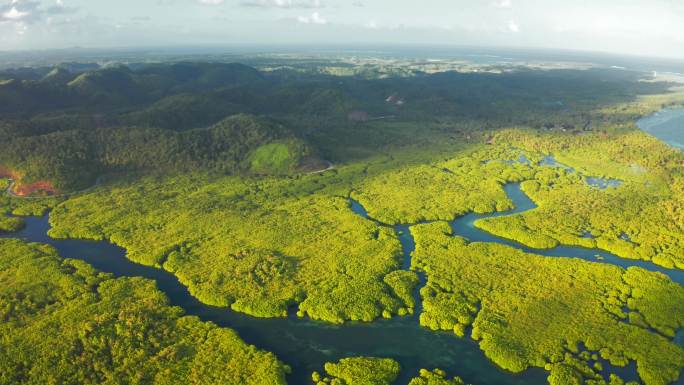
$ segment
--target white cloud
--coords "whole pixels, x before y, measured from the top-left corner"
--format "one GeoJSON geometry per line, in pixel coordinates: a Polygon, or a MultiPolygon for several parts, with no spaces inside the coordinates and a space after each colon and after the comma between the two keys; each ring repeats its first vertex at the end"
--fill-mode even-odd
{"type": "Polygon", "coordinates": [[[324,25],[328,23],[328,21],[317,12],[313,12],[310,16],[299,16],[297,19],[298,22],[305,24],[313,24],[324,25]]]}
{"type": "Polygon", "coordinates": [[[18,23],[15,27],[15,32],[19,35],[24,35],[28,29],[28,27],[26,24],[22,23],[18,23]]]}
{"type": "Polygon", "coordinates": [[[507,25],[508,30],[511,32],[516,33],[520,32],[520,28],[518,24],[513,20],[510,20],[507,25]]]}
{"type": "Polygon", "coordinates": [[[2,15],[2,19],[3,19],[11,21],[17,21],[22,19],[30,15],[30,13],[28,12],[19,11],[16,7],[13,6],[10,10],[3,13],[2,15]]]}
{"type": "Polygon", "coordinates": [[[252,43],[361,42],[451,43],[465,45],[551,47],[652,54],[684,56],[684,0],[443,0],[412,1],[378,0],[127,0],[0,0],[0,49],[58,47],[78,45],[95,46],[146,45],[159,42],[163,44],[182,44],[209,40],[223,43],[227,40],[241,42],[246,38],[252,43]],[[112,33],[117,22],[126,27],[126,33],[112,33]],[[298,22],[305,23],[309,28],[291,28],[298,22]],[[315,35],[309,29],[324,23],[315,35]],[[155,16],[148,22],[136,17],[155,16]],[[20,43],[17,37],[24,32],[24,38],[20,43]],[[176,5],[161,9],[157,5],[176,5]],[[164,17],[155,17],[161,10],[164,17]]]}
{"type": "MultiPolygon", "coordinates": [[[[32,0],[13,0],[8,4],[0,5],[0,23],[19,24],[39,24],[43,22],[47,22],[52,16],[64,15],[76,12],[76,8],[65,6],[63,0],[55,0],[54,5],[50,2],[44,3],[32,0]]],[[[26,30],[22,26],[22,31],[26,30]]]]}
{"type": "Polygon", "coordinates": [[[269,8],[322,8],[323,6],[320,0],[245,0],[241,2],[242,6],[250,7],[269,8]]]}
{"type": "Polygon", "coordinates": [[[493,5],[497,8],[501,8],[508,9],[512,8],[513,5],[512,0],[496,0],[493,5]]]}

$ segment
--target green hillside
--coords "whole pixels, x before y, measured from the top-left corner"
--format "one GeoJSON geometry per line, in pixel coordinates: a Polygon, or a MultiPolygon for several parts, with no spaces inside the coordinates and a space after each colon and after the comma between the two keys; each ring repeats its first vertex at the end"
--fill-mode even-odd
{"type": "MultiPolygon", "coordinates": [[[[180,132],[161,128],[125,127],[58,131],[43,135],[20,137],[9,140],[0,156],[0,164],[20,175],[22,184],[43,180],[49,181],[62,191],[89,187],[99,175],[120,171],[165,172],[177,172],[210,171],[233,174],[252,171],[250,155],[262,146],[276,142],[288,148],[286,153],[280,153],[277,160],[259,163],[254,171],[262,174],[295,172],[304,156],[313,153],[303,141],[294,138],[287,128],[271,120],[248,115],[233,115],[214,125],[180,132]]],[[[263,159],[265,154],[262,148],[255,159],[263,159]]]]}

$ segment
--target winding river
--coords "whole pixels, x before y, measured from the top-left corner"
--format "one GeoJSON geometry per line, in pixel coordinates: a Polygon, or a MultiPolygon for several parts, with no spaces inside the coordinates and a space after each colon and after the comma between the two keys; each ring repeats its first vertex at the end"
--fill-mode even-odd
{"type": "MultiPolygon", "coordinates": [[[[546,383],[547,373],[539,368],[532,368],[520,374],[514,374],[503,371],[487,359],[473,340],[457,338],[452,332],[433,332],[419,326],[417,315],[421,311],[418,305],[416,315],[364,323],[353,322],[338,326],[299,318],[293,315],[286,318],[261,319],[234,312],[227,308],[219,308],[205,305],[192,296],[173,274],[160,269],[136,264],[127,259],[125,250],[110,243],[70,239],[56,240],[46,235],[50,227],[47,217],[25,217],[26,226],[19,232],[0,235],[0,237],[13,237],[53,245],[63,257],[83,260],[98,269],[120,277],[143,277],[155,280],[159,289],[167,295],[171,303],[184,309],[186,313],[221,326],[235,329],[246,342],[272,352],[292,367],[293,371],[287,378],[290,385],[311,384],[310,375],[313,370],[321,370],[324,363],[345,357],[363,355],[395,358],[403,368],[397,385],[404,385],[423,368],[442,368],[452,375],[458,374],[468,383],[480,385],[538,385],[546,383]]],[[[665,273],[680,284],[684,284],[684,272],[665,269],[644,261],[627,260],[599,250],[562,246],[546,250],[531,249],[512,241],[506,240],[477,229],[473,223],[478,219],[519,213],[535,208],[534,204],[520,189],[519,184],[508,184],[503,187],[516,207],[513,211],[485,215],[469,214],[458,218],[450,223],[455,235],[466,237],[471,241],[503,243],[526,251],[553,257],[565,256],[618,265],[623,267],[636,266],[665,273]],[[596,260],[596,255],[602,256],[603,260],[596,260]]],[[[409,269],[411,265],[411,254],[415,246],[409,225],[393,226],[403,248],[404,262],[401,268],[409,269]]],[[[357,202],[350,199],[350,208],[356,213],[370,220],[366,210],[357,202]]],[[[620,372],[624,379],[636,379],[633,364],[620,372]]],[[[423,286],[426,278],[423,274],[419,274],[423,286]]],[[[684,379],[680,379],[676,384],[684,384],[684,379]]]]}
{"type": "Polygon", "coordinates": [[[669,269],[656,265],[649,261],[625,259],[603,250],[569,246],[559,246],[549,249],[536,249],[525,246],[517,242],[496,236],[475,227],[475,222],[480,219],[516,214],[530,210],[537,207],[521,189],[519,184],[508,184],[503,187],[515,205],[515,209],[507,212],[499,212],[492,214],[477,214],[471,213],[458,218],[450,223],[454,235],[462,236],[473,242],[494,242],[510,246],[526,252],[551,257],[574,257],[594,262],[607,263],[626,268],[633,266],[641,267],[647,270],[660,272],[667,275],[674,281],[684,286],[684,270],[669,269]]]}
{"type": "MultiPolygon", "coordinates": [[[[371,323],[352,322],[339,326],[299,318],[293,315],[286,318],[257,318],[234,312],[229,309],[205,305],[189,294],[187,288],[172,274],[163,270],[134,263],[126,258],[124,249],[105,241],[99,242],[73,239],[59,240],[50,238],[47,234],[49,227],[48,216],[40,217],[25,217],[26,226],[19,232],[0,235],[4,237],[22,238],[29,241],[49,244],[56,248],[62,257],[83,260],[99,270],[110,273],[117,277],[143,277],[155,280],[158,288],[167,295],[171,303],[184,309],[187,314],[236,330],[245,341],[262,349],[272,352],[294,369],[287,379],[290,385],[306,385],[311,383],[310,376],[312,371],[322,369],[324,363],[346,357],[364,355],[394,358],[401,364],[402,370],[396,385],[406,385],[410,378],[416,376],[420,368],[441,368],[452,374],[458,374],[467,382],[482,385],[539,385],[545,383],[547,374],[541,369],[533,368],[521,374],[514,375],[499,368],[487,359],[473,340],[457,338],[452,332],[432,332],[419,326],[417,316],[396,317],[371,323]]],[[[404,246],[414,241],[407,230],[400,238],[404,246]]],[[[407,269],[411,262],[406,252],[404,265],[407,269]]]]}

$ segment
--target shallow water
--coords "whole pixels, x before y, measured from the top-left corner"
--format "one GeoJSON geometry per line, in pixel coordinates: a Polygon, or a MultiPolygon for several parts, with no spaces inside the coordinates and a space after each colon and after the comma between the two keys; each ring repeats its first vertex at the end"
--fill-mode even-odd
{"type": "MultiPolygon", "coordinates": [[[[618,187],[624,183],[620,180],[615,179],[605,178],[594,176],[584,176],[584,181],[590,186],[601,190],[606,189],[610,187],[618,187]]],[[[565,170],[570,173],[576,172],[577,170],[571,167],[566,165],[559,162],[552,156],[546,156],[536,165],[541,166],[548,166],[556,168],[560,168],[565,170]]]]}
{"type": "Polygon", "coordinates": [[[547,166],[565,169],[569,172],[574,172],[575,170],[574,168],[570,167],[559,162],[552,156],[546,156],[539,162],[538,163],[539,166],[547,166]]]}
{"type": "MultiPolygon", "coordinates": [[[[294,370],[288,379],[290,385],[310,384],[310,372],[322,369],[324,363],[345,357],[362,355],[394,358],[401,364],[402,372],[396,384],[407,384],[409,379],[417,374],[420,368],[441,368],[451,375],[459,375],[468,383],[483,385],[538,385],[546,383],[547,373],[537,367],[516,375],[503,371],[487,359],[473,340],[457,338],[452,332],[435,332],[419,327],[420,300],[414,315],[366,323],[353,322],[338,326],[290,316],[286,318],[261,319],[234,312],[229,309],[213,307],[203,304],[193,297],[174,275],[163,270],[134,263],[125,258],[125,250],[108,242],[77,240],[56,240],[46,236],[49,229],[48,217],[25,217],[26,227],[20,232],[0,235],[53,245],[63,257],[84,260],[99,270],[111,273],[118,277],[143,277],[155,280],[159,289],[167,295],[172,304],[183,308],[186,313],[221,326],[235,329],[244,340],[262,349],[273,352],[294,370]]],[[[519,184],[508,184],[503,187],[515,205],[515,209],[507,212],[483,215],[469,214],[450,222],[455,234],[473,241],[502,243],[533,253],[550,256],[569,256],[595,261],[595,254],[603,255],[605,263],[612,263],[623,267],[641,266],[650,270],[663,271],[680,284],[684,282],[684,272],[664,269],[647,262],[625,260],[603,251],[564,246],[546,250],[529,249],[515,242],[500,238],[475,228],[474,221],[478,219],[519,213],[536,208],[534,204],[520,189],[519,184]]],[[[403,248],[403,269],[410,269],[410,255],[416,246],[409,225],[393,226],[403,248]]],[[[371,221],[365,208],[355,201],[350,200],[350,209],[371,221]]],[[[421,286],[425,284],[425,276],[420,272],[421,286]]],[[[684,384],[681,378],[676,384],[684,384]]]]}
{"type": "Polygon", "coordinates": [[[642,118],[637,122],[637,126],[642,130],[658,138],[674,147],[684,151],[684,108],[667,108],[649,116],[642,118]]]}
{"type": "Polygon", "coordinates": [[[612,187],[619,187],[622,183],[622,181],[613,179],[609,179],[597,177],[586,177],[585,180],[587,184],[593,187],[600,189],[606,189],[612,187]]]}

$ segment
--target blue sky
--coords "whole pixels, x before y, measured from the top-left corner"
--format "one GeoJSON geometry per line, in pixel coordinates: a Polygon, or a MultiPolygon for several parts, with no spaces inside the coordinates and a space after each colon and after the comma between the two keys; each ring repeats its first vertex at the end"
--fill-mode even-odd
{"type": "Polygon", "coordinates": [[[267,44],[271,45],[306,44],[316,45],[407,44],[461,45],[572,49],[676,57],[684,57],[684,1],[677,0],[412,0],[135,0],[0,0],[0,50],[18,50],[75,47],[134,47],[145,46],[267,44]]]}

